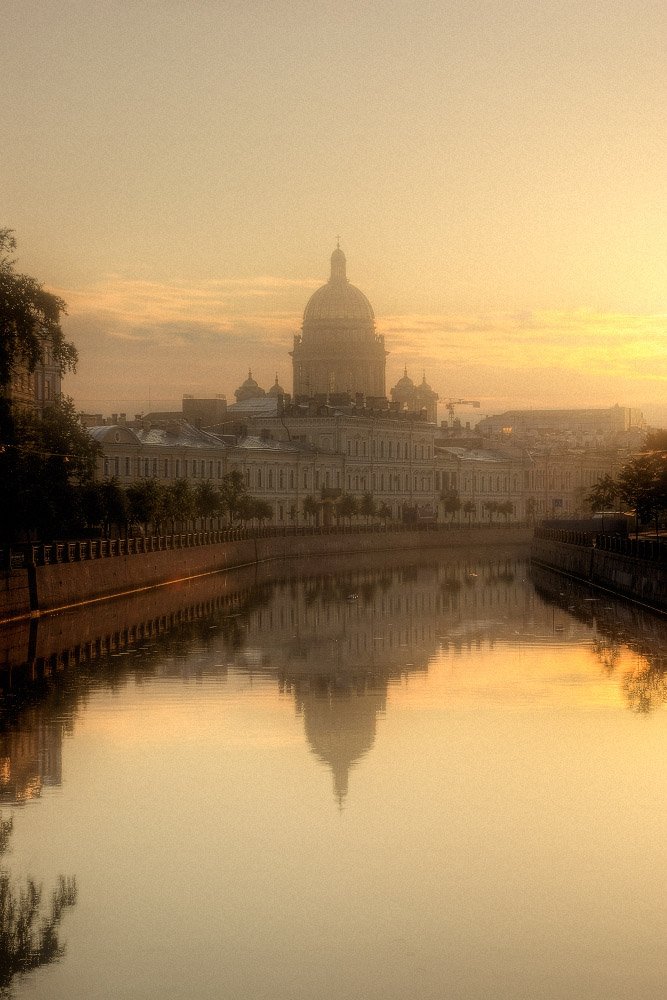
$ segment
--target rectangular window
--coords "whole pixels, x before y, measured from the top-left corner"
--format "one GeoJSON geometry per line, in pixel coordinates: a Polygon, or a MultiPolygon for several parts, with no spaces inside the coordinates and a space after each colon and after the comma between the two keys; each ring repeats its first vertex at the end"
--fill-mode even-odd
{"type": "Polygon", "coordinates": [[[129,478],[131,474],[131,460],[128,456],[125,459],[125,476],[129,478]]]}
{"type": "Polygon", "coordinates": [[[180,465],[180,459],[176,459],[175,462],[175,476],[176,478],[180,478],[180,471],[181,473],[180,465]]]}

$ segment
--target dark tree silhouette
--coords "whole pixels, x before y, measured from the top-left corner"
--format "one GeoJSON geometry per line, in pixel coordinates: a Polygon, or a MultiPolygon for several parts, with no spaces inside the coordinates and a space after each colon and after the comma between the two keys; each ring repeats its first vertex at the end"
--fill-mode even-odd
{"type": "MultiPolygon", "coordinates": [[[[12,993],[11,986],[15,977],[60,959],[65,954],[65,946],[59,941],[58,930],[65,909],[75,904],[77,892],[75,879],[60,877],[56,888],[52,890],[50,904],[46,912],[42,912],[42,888],[28,877],[23,887],[15,888],[7,870],[0,868],[0,997],[10,997],[12,993]]],[[[4,820],[0,814],[0,856],[6,850],[12,830],[12,819],[4,820]]]]}

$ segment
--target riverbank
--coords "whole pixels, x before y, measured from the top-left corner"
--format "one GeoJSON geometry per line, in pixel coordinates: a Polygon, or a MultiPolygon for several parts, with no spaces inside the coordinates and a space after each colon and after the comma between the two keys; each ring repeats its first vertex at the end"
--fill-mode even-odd
{"type": "Polygon", "coordinates": [[[418,528],[373,526],[348,529],[277,530],[269,528],[252,533],[239,529],[110,541],[97,541],[27,546],[11,555],[11,567],[3,572],[0,594],[0,623],[36,617],[80,605],[218,573],[231,569],[277,560],[312,558],[317,561],[344,554],[357,556],[372,552],[462,548],[483,545],[516,545],[528,548],[532,534],[532,528],[509,526],[482,526],[463,528],[441,525],[418,528]]]}
{"type": "Polygon", "coordinates": [[[658,542],[599,536],[587,533],[537,528],[531,546],[531,562],[559,571],[580,581],[631,600],[662,613],[667,613],[667,545],[658,542]]]}

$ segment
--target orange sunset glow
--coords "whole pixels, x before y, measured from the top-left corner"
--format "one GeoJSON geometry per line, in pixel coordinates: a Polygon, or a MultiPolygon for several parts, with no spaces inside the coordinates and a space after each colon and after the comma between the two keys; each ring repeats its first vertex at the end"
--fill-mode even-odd
{"type": "Polygon", "coordinates": [[[0,216],[18,237],[18,266],[68,302],[65,331],[80,351],[79,369],[63,386],[80,409],[135,412],[177,406],[183,394],[231,396],[250,366],[263,386],[278,378],[291,391],[290,346],[309,296],[327,277],[329,257],[339,233],[351,280],[369,296],[388,350],[387,384],[393,384],[406,366],[415,378],[424,370],[439,395],[479,398],[482,415],[513,407],[634,406],[655,426],[667,423],[665,48],[667,15],[658,0],[614,0],[601,6],[565,0],[494,2],[310,4],[281,0],[276,4],[165,1],[159,4],[7,1],[0,44],[7,90],[0,111],[2,130],[0,216]]]}

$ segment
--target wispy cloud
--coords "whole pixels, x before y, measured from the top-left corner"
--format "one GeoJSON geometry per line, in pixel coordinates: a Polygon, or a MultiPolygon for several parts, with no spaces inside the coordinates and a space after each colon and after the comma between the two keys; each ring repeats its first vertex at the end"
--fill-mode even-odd
{"type": "MultiPolygon", "coordinates": [[[[68,303],[67,332],[80,349],[80,370],[66,387],[85,406],[143,408],[149,398],[177,404],[184,391],[198,394],[225,393],[230,399],[250,366],[261,384],[270,385],[276,372],[287,389],[291,386],[290,350],[293,333],[300,328],[303,305],[319,280],[299,281],[267,275],[257,277],[219,280],[193,284],[148,282],[113,276],[89,288],[57,290],[68,303]]],[[[642,407],[667,422],[667,317],[662,315],[632,315],[575,311],[535,311],[519,313],[399,314],[377,316],[377,330],[386,336],[388,390],[407,366],[413,377],[425,376],[442,397],[478,398],[488,412],[508,406],[608,405],[614,402],[642,407]]]]}

